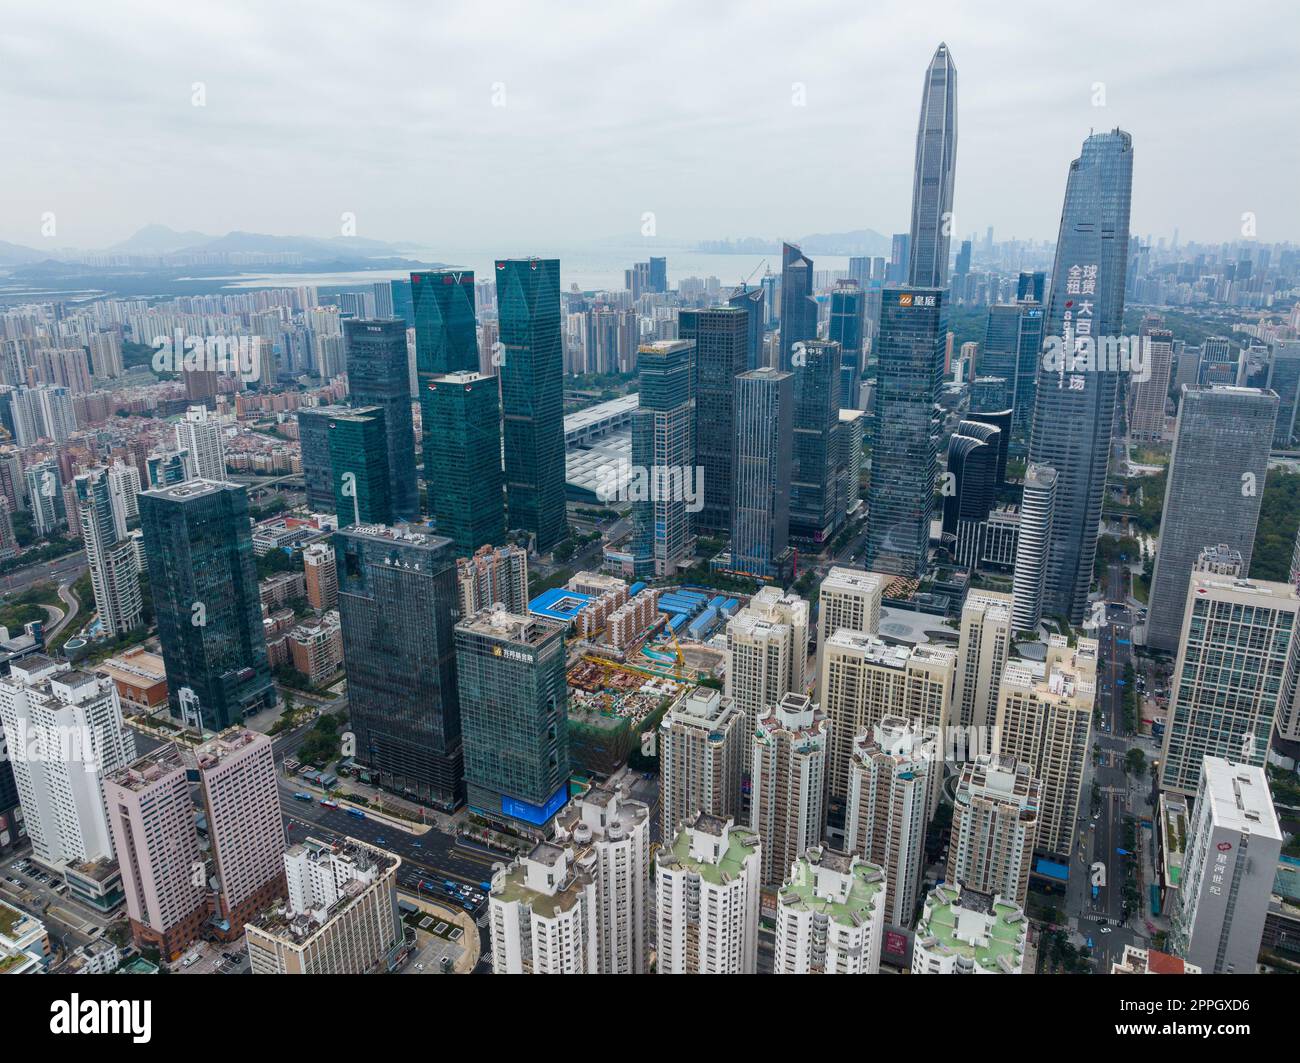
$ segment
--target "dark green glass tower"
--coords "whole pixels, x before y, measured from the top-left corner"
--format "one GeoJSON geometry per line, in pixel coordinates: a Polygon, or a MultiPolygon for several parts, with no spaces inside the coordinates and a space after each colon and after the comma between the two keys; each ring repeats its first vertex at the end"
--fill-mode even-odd
{"type": "Polygon", "coordinates": [[[390,479],[387,456],[384,410],[378,406],[354,408],[331,417],[328,423],[328,436],[335,510],[342,527],[354,524],[388,524],[394,519],[389,491],[390,479]]]}
{"type": "Polygon", "coordinates": [[[169,689],[170,711],[174,717],[215,732],[242,721],[246,715],[274,705],[276,697],[269,668],[254,561],[246,489],[235,484],[194,481],[139,494],[139,505],[149,578],[169,689]]]}
{"type": "Polygon", "coordinates": [[[354,407],[379,405],[383,408],[386,433],[390,504],[395,518],[415,518],[419,512],[419,495],[416,480],[415,445],[405,322],[398,320],[349,319],[344,321],[350,400],[354,407]]]}
{"type": "Polygon", "coordinates": [[[495,262],[497,282],[508,526],[532,534],[538,552],[547,552],[566,536],[565,481],[565,452],[563,418],[563,352],[560,305],[560,262],[554,259],[514,259],[495,262]]]}
{"type": "Polygon", "coordinates": [[[470,371],[426,378],[422,383],[421,397],[430,511],[436,517],[439,533],[453,540],[458,554],[469,555],[485,544],[500,545],[505,539],[505,503],[500,438],[500,407],[497,378],[470,371]]]}

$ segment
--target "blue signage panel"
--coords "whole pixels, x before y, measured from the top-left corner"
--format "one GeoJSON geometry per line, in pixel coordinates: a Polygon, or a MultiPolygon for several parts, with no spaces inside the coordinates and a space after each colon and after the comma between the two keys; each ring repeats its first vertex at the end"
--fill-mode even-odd
{"type": "Polygon", "coordinates": [[[535,825],[541,825],[555,815],[567,801],[568,793],[568,785],[566,780],[544,805],[540,805],[503,795],[501,799],[501,812],[505,815],[535,825]]]}

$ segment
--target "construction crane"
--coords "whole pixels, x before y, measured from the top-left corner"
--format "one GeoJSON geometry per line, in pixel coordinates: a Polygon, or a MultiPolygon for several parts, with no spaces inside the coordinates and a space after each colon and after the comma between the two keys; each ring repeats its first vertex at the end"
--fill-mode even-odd
{"type": "Polygon", "coordinates": [[[742,293],[748,290],[749,281],[761,270],[766,269],[767,265],[767,260],[763,260],[760,264],[753,269],[746,277],[742,278],[738,289],[738,293],[742,293]]]}
{"type": "Polygon", "coordinates": [[[676,662],[673,672],[675,677],[679,680],[683,680],[683,673],[685,665],[683,654],[675,631],[671,631],[671,642],[675,656],[676,662]]]}

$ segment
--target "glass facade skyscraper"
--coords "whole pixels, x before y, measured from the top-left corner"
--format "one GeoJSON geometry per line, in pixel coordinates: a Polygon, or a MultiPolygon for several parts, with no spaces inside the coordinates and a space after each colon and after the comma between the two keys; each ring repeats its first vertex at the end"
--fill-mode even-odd
{"type": "Polygon", "coordinates": [[[840,395],[841,347],[836,342],[811,340],[805,342],[802,353],[796,353],[792,366],[793,428],[791,448],[790,536],[819,545],[832,536],[844,516],[837,509],[836,477],[840,462],[838,443],[840,395]]]}
{"type": "Polygon", "coordinates": [[[977,369],[979,376],[998,377],[1007,381],[1007,406],[1013,409],[1012,428],[1020,438],[1027,438],[1033,415],[1033,398],[1040,354],[1042,350],[1042,308],[1034,302],[1019,302],[1012,304],[1000,304],[990,307],[986,327],[985,338],[979,352],[977,369]]]}
{"type": "Polygon", "coordinates": [[[866,324],[866,292],[855,282],[840,281],[831,294],[828,338],[841,346],[840,385],[838,403],[841,409],[857,409],[866,324]]]}
{"type": "Polygon", "coordinates": [[[764,578],[780,575],[788,564],[789,540],[791,465],[790,441],[793,431],[793,374],[765,367],[735,377],[735,449],[733,463],[734,489],[731,542],[731,569],[764,578]]]}
{"type": "Polygon", "coordinates": [[[472,372],[459,372],[421,379],[421,397],[430,511],[436,519],[439,533],[453,540],[458,555],[472,555],[481,545],[500,545],[505,539],[505,499],[501,452],[499,378],[472,372]]]}
{"type": "Polygon", "coordinates": [[[695,415],[692,381],[692,340],[664,340],[641,346],[638,356],[639,407],[632,412],[632,457],[634,489],[642,478],[632,506],[634,526],[632,554],[635,575],[639,578],[667,577],[690,564],[694,550],[688,492],[700,486],[695,476],[695,415]]]}
{"type": "Polygon", "coordinates": [[[417,374],[422,378],[456,372],[477,372],[480,366],[476,327],[475,301],[475,277],[473,271],[436,271],[412,272],[411,277],[412,305],[415,334],[417,374]]]}
{"type": "Polygon", "coordinates": [[[445,809],[459,807],[464,797],[460,713],[456,684],[454,628],[460,609],[454,549],[450,540],[405,526],[361,525],[340,530],[334,537],[344,658],[348,679],[349,721],[356,738],[356,759],[376,772],[381,786],[445,809]]]}
{"type": "Polygon", "coordinates": [[[912,287],[943,288],[947,286],[957,137],[957,78],[954,64],[946,44],[940,43],[925,75],[916,145],[910,237],[908,283],[912,287]]]}
{"type": "Polygon", "coordinates": [[[872,466],[868,497],[868,526],[866,568],[879,572],[919,578],[925,567],[933,508],[939,431],[938,402],[944,374],[947,316],[944,290],[934,288],[887,287],[883,290],[872,444],[872,466]]]}
{"type": "Polygon", "coordinates": [[[381,406],[384,412],[390,482],[389,495],[393,514],[396,519],[413,519],[419,515],[412,408],[405,322],[398,320],[349,319],[344,321],[346,353],[351,404],[355,406],[381,406]]]}
{"type": "Polygon", "coordinates": [[[331,417],[328,422],[328,436],[335,510],[341,527],[352,524],[391,523],[393,515],[390,493],[391,478],[388,466],[387,437],[383,407],[368,406],[348,409],[331,417]]]}
{"type": "Polygon", "coordinates": [[[746,361],[742,371],[758,368],[763,355],[763,343],[766,326],[765,317],[765,307],[767,296],[764,286],[734,292],[728,299],[728,306],[744,308],[748,315],[748,337],[746,361]]]}
{"type": "MultiPolygon", "coordinates": [[[[695,528],[724,534],[730,529],[733,483],[732,463],[734,440],[734,379],[748,369],[754,311],[734,305],[697,310],[683,309],[679,312],[678,333],[680,339],[694,341],[695,391],[695,432],[696,462],[702,470],[704,499],[703,508],[693,515],[695,528]]],[[[756,290],[744,296],[762,295],[756,290]]]]}
{"type": "Polygon", "coordinates": [[[532,534],[538,552],[548,552],[568,534],[565,494],[565,449],[563,419],[563,349],[560,306],[560,262],[555,259],[510,259],[495,262],[502,365],[501,378],[508,526],[532,534]]]}
{"type": "Polygon", "coordinates": [[[1041,359],[1035,398],[1035,416],[1030,438],[1029,461],[1056,469],[1057,481],[1052,531],[1050,535],[1043,612],[1077,624],[1083,621],[1093,571],[1118,386],[1118,373],[1096,356],[1099,339],[1119,339],[1122,329],[1129,232],[1133,152],[1131,135],[1118,130],[1090,135],[1069,170],[1050,291],[1044,317],[1044,343],[1063,350],[1063,357],[1041,359]]]}
{"type": "Polygon", "coordinates": [[[218,731],[242,721],[246,715],[274,705],[276,697],[269,668],[253,552],[246,489],[236,484],[193,481],[139,494],[138,498],[149,578],[167,678],[170,714],[188,725],[218,731]]]}
{"type": "Polygon", "coordinates": [[[790,371],[792,354],[796,344],[817,338],[818,309],[814,294],[814,262],[795,246],[783,243],[782,252],[780,327],[781,349],[778,367],[784,371],[790,371]]]}
{"type": "Polygon", "coordinates": [[[464,737],[467,796],[470,809],[494,818],[518,821],[530,827],[542,827],[566,804],[568,792],[569,764],[564,625],[539,618],[520,616],[499,609],[484,611],[463,620],[455,628],[456,659],[464,737]]]}
{"type": "Polygon", "coordinates": [[[336,499],[329,436],[329,426],[331,418],[351,412],[351,408],[339,404],[300,408],[297,412],[302,471],[306,493],[306,505],[311,512],[324,513],[335,513],[336,499]]]}

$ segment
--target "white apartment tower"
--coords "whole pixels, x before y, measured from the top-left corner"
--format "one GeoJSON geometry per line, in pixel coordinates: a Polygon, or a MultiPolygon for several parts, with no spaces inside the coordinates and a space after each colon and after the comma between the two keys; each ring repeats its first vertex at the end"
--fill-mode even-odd
{"type": "Polygon", "coordinates": [[[219,421],[211,417],[205,406],[190,406],[186,412],[184,420],[175,425],[175,438],[178,449],[187,450],[194,465],[197,479],[224,482],[227,478],[224,453],[224,431],[219,421]]]}
{"type": "Polygon", "coordinates": [[[882,595],[890,577],[860,569],[833,566],[822,581],[819,589],[818,646],[823,645],[829,636],[842,629],[870,635],[876,635],[879,631],[882,595]]]}
{"type": "Polygon", "coordinates": [[[886,878],[882,869],[854,855],[818,846],[808,850],[793,866],[777,895],[777,922],[774,951],[774,974],[879,974],[879,957],[885,922],[886,878]]]}
{"type": "Polygon", "coordinates": [[[824,817],[825,772],[829,731],[827,717],[807,695],[790,693],[776,706],[760,713],[755,729],[752,759],[752,826],[762,842],[761,882],[765,885],[779,885],[796,859],[821,840],[824,817]]]}
{"type": "Polygon", "coordinates": [[[722,818],[732,818],[740,812],[744,715],[729,697],[714,689],[697,686],[671,706],[661,721],[657,732],[663,838],[673,838],[681,825],[702,811],[722,818]]]}
{"type": "Polygon", "coordinates": [[[768,586],[761,589],[729,622],[727,628],[728,663],[725,681],[725,692],[745,716],[742,757],[747,771],[752,747],[753,725],[760,712],[776,704],[788,693],[806,693],[809,604],[797,595],[785,595],[777,588],[768,586]]]}
{"type": "Polygon", "coordinates": [[[1012,619],[1015,630],[1030,630],[1036,628],[1042,616],[1048,553],[1048,541],[1054,517],[1057,473],[1051,466],[1030,464],[1025,475],[1020,509],[1013,583],[1014,605],[1012,619]]]}
{"type": "Polygon", "coordinates": [[[997,894],[1023,907],[1026,900],[1033,852],[1038,836],[1040,785],[1029,773],[1028,765],[1000,756],[982,755],[964,766],[955,795],[946,879],[981,892],[997,894]]]}
{"type": "Polygon", "coordinates": [[[912,966],[912,974],[1023,974],[1027,924],[1023,910],[1009,901],[997,896],[946,882],[932,891],[926,900],[922,916],[916,927],[912,966]]]}
{"type": "Polygon", "coordinates": [[[540,841],[529,853],[493,875],[489,904],[493,968],[496,974],[595,974],[599,969],[596,855],[591,850],[577,856],[571,847],[540,841]]]}
{"type": "Polygon", "coordinates": [[[734,826],[732,820],[701,813],[655,854],[657,926],[657,971],[661,974],[753,974],[756,970],[761,862],[760,841],[756,833],[734,826]]]}
{"type": "Polygon", "coordinates": [[[968,594],[962,609],[951,725],[960,727],[964,742],[963,759],[991,751],[993,742],[989,732],[996,717],[1000,680],[1011,650],[1013,595],[973,589],[968,594]]]}

